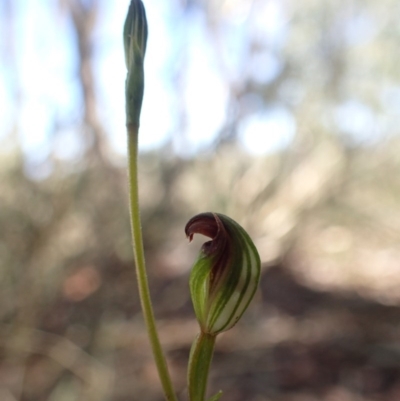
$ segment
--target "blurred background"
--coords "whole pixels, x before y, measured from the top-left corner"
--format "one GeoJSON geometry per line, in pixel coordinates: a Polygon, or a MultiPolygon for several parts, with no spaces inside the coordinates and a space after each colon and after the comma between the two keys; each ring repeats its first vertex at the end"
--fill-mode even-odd
{"type": "MultiPolygon", "coordinates": [[[[183,229],[190,217],[205,210],[229,214],[249,231],[264,261],[260,289],[238,326],[219,337],[210,378],[209,392],[224,390],[223,401],[395,401],[400,399],[400,111],[399,27],[400,5],[399,1],[233,0],[145,0],[149,26],[145,92],[140,139],[140,194],[148,271],[161,335],[180,400],[186,399],[186,364],[191,343],[198,330],[188,293],[188,274],[204,237],[188,245],[183,229]]],[[[83,0],[0,0],[0,400],[5,401],[129,401],[161,401],[163,397],[142,321],[133,267],[128,211],[124,115],[125,68],[122,45],[122,29],[129,1],[83,0]]]]}

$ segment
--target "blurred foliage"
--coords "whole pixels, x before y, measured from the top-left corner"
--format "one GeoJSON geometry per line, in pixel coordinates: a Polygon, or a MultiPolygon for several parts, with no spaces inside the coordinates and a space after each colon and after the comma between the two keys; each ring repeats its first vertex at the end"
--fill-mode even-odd
{"type": "MultiPolygon", "coordinates": [[[[163,148],[141,155],[140,179],[144,235],[151,286],[163,341],[181,400],[185,398],[185,369],[189,348],[197,329],[188,294],[188,272],[199,247],[187,245],[182,228],[195,213],[212,210],[233,216],[254,238],[264,262],[262,284],[256,300],[239,325],[223,336],[217,347],[211,380],[212,390],[225,389],[223,399],[256,401],[369,400],[400,400],[399,307],[400,264],[400,186],[399,131],[400,79],[397,59],[400,9],[397,1],[285,1],[245,0],[207,1],[193,0],[173,2],[176,18],[186,19],[194,10],[204,17],[208,40],[230,96],[225,123],[212,145],[190,158],[174,154],[174,145],[186,136],[186,108],[182,101],[185,63],[177,63],[170,78],[177,104],[182,104],[175,115],[177,132],[163,148]],[[243,125],[249,117],[277,106],[287,109],[296,121],[296,135],[288,147],[271,154],[252,156],[241,147],[243,125]],[[267,16],[278,7],[283,14],[281,36],[269,37],[267,16]],[[231,64],[227,43],[243,41],[239,63],[231,64]],[[278,63],[277,73],[269,78],[267,63],[278,63]]],[[[52,156],[52,170],[43,178],[34,178],[13,132],[4,137],[0,174],[0,316],[0,396],[2,400],[161,400],[161,392],[141,318],[132,263],[125,165],[110,147],[96,99],[93,53],[93,31],[101,1],[64,0],[59,2],[72,24],[79,56],[77,60],[84,110],[77,130],[84,144],[81,157],[69,162],[52,156]]],[[[187,25],[187,43],[178,51],[187,52],[194,29],[187,25]]],[[[275,132],[259,132],[265,137],[275,132]]]]}

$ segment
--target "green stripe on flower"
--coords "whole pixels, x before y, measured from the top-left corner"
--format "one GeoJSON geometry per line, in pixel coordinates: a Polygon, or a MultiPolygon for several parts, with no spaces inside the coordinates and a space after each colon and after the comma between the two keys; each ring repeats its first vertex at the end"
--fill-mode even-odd
{"type": "Polygon", "coordinates": [[[260,258],[256,248],[250,237],[240,225],[230,218],[224,215],[216,213],[202,213],[192,218],[185,227],[185,232],[191,241],[195,233],[210,237],[211,241],[204,243],[199,254],[198,258],[193,267],[190,278],[190,287],[192,300],[197,318],[203,332],[213,334],[228,330],[236,324],[248,306],[256,291],[260,275],[260,258]]]}

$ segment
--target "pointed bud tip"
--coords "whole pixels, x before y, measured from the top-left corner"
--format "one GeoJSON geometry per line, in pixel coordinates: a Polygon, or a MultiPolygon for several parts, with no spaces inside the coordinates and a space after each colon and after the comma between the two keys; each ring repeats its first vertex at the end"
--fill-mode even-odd
{"type": "Polygon", "coordinates": [[[123,30],[123,37],[125,56],[125,62],[127,70],[127,77],[125,86],[126,106],[126,123],[139,126],[140,115],[144,90],[144,60],[146,49],[148,30],[145,10],[141,0],[132,0],[129,7],[123,30]]]}
{"type": "Polygon", "coordinates": [[[124,38],[125,56],[128,71],[130,69],[133,62],[134,57],[138,57],[133,53],[138,52],[142,58],[144,58],[146,50],[147,43],[148,29],[145,9],[141,0],[132,0],[130,3],[124,26],[123,36],[124,38]]]}

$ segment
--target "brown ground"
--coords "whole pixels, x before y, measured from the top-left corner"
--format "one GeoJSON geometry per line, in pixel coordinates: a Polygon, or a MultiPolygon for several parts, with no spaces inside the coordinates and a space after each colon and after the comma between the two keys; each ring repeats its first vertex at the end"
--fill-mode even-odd
{"type": "MultiPolygon", "coordinates": [[[[302,285],[286,266],[272,266],[264,269],[259,292],[254,302],[241,321],[235,328],[219,337],[211,370],[210,391],[224,390],[223,400],[311,401],[315,400],[338,401],[354,400],[395,401],[400,400],[400,349],[398,345],[400,313],[400,307],[387,306],[364,299],[354,294],[320,292],[302,285]]],[[[2,347],[0,375],[3,391],[2,400],[38,401],[43,400],[163,400],[138,307],[131,266],[114,266],[112,272],[106,268],[98,279],[90,269],[77,271],[74,278],[75,292],[46,307],[41,317],[41,330],[19,329],[15,332],[6,323],[2,329],[2,347]],[[81,282],[81,292],[97,284],[96,280],[108,283],[80,301],[77,283],[81,282]]],[[[185,384],[185,370],[191,342],[197,331],[187,293],[187,276],[168,280],[152,277],[152,286],[162,341],[167,352],[172,375],[181,399],[186,399],[185,384]]]]}

